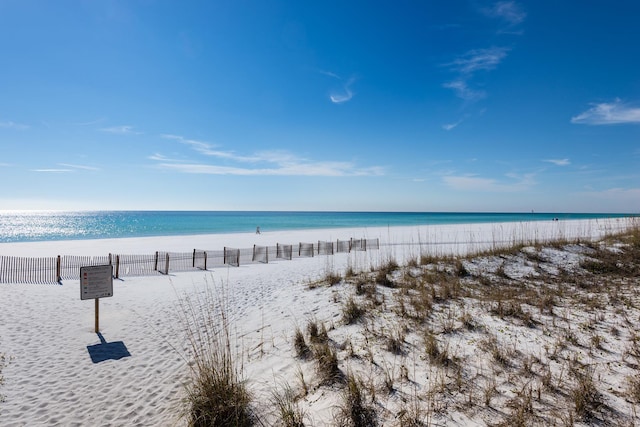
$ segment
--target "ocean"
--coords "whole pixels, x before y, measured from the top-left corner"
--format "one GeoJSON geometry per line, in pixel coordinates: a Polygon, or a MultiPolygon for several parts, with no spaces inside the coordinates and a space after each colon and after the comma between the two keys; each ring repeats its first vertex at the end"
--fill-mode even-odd
{"type": "Polygon", "coordinates": [[[259,227],[263,232],[285,230],[355,227],[402,226],[440,224],[506,222],[545,221],[552,220],[608,218],[632,216],[627,214],[585,213],[521,213],[399,212],[315,212],[245,211],[51,211],[0,211],[0,243],[17,242],[115,238],[253,232],[259,227]]]}

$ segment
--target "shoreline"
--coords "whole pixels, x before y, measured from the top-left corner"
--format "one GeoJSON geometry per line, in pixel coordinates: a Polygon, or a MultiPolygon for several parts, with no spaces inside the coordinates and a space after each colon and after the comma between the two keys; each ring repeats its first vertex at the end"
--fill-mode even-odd
{"type": "Polygon", "coordinates": [[[242,211],[234,212],[198,211],[91,211],[87,212],[34,213],[21,215],[0,212],[0,243],[35,243],[52,241],[119,239],[124,238],[182,237],[197,235],[218,235],[252,233],[259,225],[264,231],[283,232],[293,232],[323,229],[383,228],[401,226],[419,227],[428,225],[443,226],[458,224],[471,224],[535,222],[580,220],[633,218],[634,214],[606,213],[535,213],[491,212],[288,212],[256,212],[242,211]]]}
{"type": "Polygon", "coordinates": [[[534,238],[542,241],[561,237],[568,238],[594,238],[624,230],[636,221],[633,217],[548,221],[536,221],[422,225],[373,227],[326,228],[271,231],[236,233],[155,236],[151,237],[129,237],[119,238],[0,243],[0,255],[22,257],[47,257],[61,255],[84,255],[91,256],[106,255],[110,253],[134,255],[153,253],[157,251],[174,252],[190,252],[195,249],[210,250],[221,250],[225,247],[240,248],[250,248],[254,245],[269,246],[280,244],[316,243],[322,241],[348,240],[352,238],[380,239],[381,245],[402,245],[439,246],[449,251],[456,247],[475,245],[506,244],[534,238]]]}

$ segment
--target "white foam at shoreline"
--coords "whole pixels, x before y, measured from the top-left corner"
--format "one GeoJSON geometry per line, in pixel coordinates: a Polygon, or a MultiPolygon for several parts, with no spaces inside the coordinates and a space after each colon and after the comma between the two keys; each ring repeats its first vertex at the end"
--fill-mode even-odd
{"type": "MultiPolygon", "coordinates": [[[[280,379],[295,383],[296,369],[289,340],[294,327],[312,316],[322,321],[336,319],[340,315],[325,289],[311,290],[305,284],[326,274],[328,270],[344,271],[348,267],[364,271],[394,256],[400,263],[424,249],[435,254],[456,253],[523,239],[542,240],[553,238],[597,238],[630,225],[629,221],[615,219],[545,222],[366,228],[293,231],[215,235],[0,244],[0,254],[13,256],[100,255],[107,253],[150,253],[157,250],[190,251],[194,248],[216,250],[225,246],[242,247],[353,238],[378,238],[383,245],[379,251],[353,253],[218,269],[208,272],[191,272],[152,277],[128,278],[114,283],[114,297],[101,300],[101,330],[107,342],[122,341],[130,353],[130,357],[93,364],[86,347],[101,342],[93,331],[93,302],[79,300],[79,280],[64,281],[62,285],[0,285],[0,352],[12,359],[2,372],[6,380],[0,391],[7,398],[0,406],[0,424],[7,426],[39,425],[175,426],[184,384],[189,371],[183,357],[184,337],[176,315],[177,303],[185,293],[197,293],[210,286],[223,286],[228,292],[228,308],[246,358],[245,371],[253,390],[264,399],[280,379]]],[[[323,425],[332,410],[328,408],[316,412],[316,425],[323,425]]]]}

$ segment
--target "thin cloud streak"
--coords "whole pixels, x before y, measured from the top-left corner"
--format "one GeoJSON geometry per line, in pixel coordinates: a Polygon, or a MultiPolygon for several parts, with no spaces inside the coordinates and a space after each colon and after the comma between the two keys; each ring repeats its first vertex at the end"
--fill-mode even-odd
{"type": "Polygon", "coordinates": [[[345,93],[343,94],[335,94],[335,93],[330,95],[330,99],[333,103],[338,104],[340,104],[351,100],[353,96],[353,93],[347,88],[345,88],[345,93]]]}
{"type": "Polygon", "coordinates": [[[356,80],[352,77],[344,86],[344,93],[334,93],[330,95],[330,100],[336,104],[340,104],[351,100],[354,94],[350,87],[356,80]]]}
{"type": "Polygon", "coordinates": [[[69,173],[74,171],[70,169],[55,169],[51,168],[49,169],[34,169],[30,170],[33,172],[44,173],[69,173]]]}
{"type": "Polygon", "coordinates": [[[254,157],[239,156],[230,151],[215,150],[215,145],[201,141],[185,138],[178,135],[164,134],[160,137],[167,139],[175,140],[190,147],[195,151],[203,155],[232,160],[240,162],[257,162],[261,160],[259,157],[252,156],[254,157]]]}
{"type": "Polygon", "coordinates": [[[451,81],[444,83],[443,87],[454,91],[457,97],[467,101],[476,101],[486,97],[486,92],[470,88],[468,82],[473,78],[475,73],[481,71],[489,71],[495,69],[507,55],[509,48],[503,47],[494,47],[486,49],[477,49],[471,50],[462,55],[451,62],[442,65],[459,74],[451,81]]]}
{"type": "Polygon", "coordinates": [[[543,160],[544,162],[551,163],[557,166],[566,166],[571,164],[570,160],[565,158],[566,159],[549,159],[543,160]]]}
{"type": "Polygon", "coordinates": [[[319,163],[309,163],[291,164],[275,168],[255,168],[255,169],[204,164],[161,163],[157,166],[161,168],[173,170],[181,173],[198,174],[223,175],[252,176],[316,176],[331,177],[383,175],[383,170],[378,167],[360,169],[354,168],[353,164],[346,162],[323,162],[319,163]]]}
{"type": "Polygon", "coordinates": [[[231,152],[215,150],[212,145],[201,141],[193,140],[178,135],[164,134],[163,138],[177,141],[190,147],[196,152],[202,155],[235,162],[237,163],[255,165],[255,167],[246,167],[210,164],[199,162],[190,162],[171,159],[157,152],[148,158],[159,162],[157,166],[164,169],[168,169],[184,173],[210,174],[217,175],[271,176],[277,175],[284,176],[374,176],[384,175],[384,168],[376,166],[365,168],[359,168],[350,162],[316,162],[296,156],[288,152],[279,150],[269,150],[258,152],[250,156],[241,156],[231,152]],[[259,164],[265,164],[273,166],[259,166],[259,164]]]}
{"type": "Polygon", "coordinates": [[[506,21],[509,25],[514,26],[523,22],[527,15],[522,9],[520,5],[513,1],[500,1],[495,3],[492,7],[483,9],[483,13],[487,16],[494,18],[498,18],[506,21]]]}
{"type": "Polygon", "coordinates": [[[321,74],[334,78],[341,80],[341,77],[336,74],[332,72],[319,69],[317,71],[321,74]]]}
{"type": "Polygon", "coordinates": [[[571,123],[575,124],[598,125],[625,124],[636,124],[640,123],[640,108],[635,108],[623,103],[620,99],[616,99],[613,103],[607,103],[589,104],[593,106],[586,111],[578,115],[571,118],[571,123]]]}
{"type": "Polygon", "coordinates": [[[507,55],[507,52],[511,49],[504,47],[493,47],[485,49],[478,49],[470,50],[453,61],[444,65],[455,71],[456,71],[462,74],[469,75],[482,70],[487,71],[495,69],[507,55]]]}
{"type": "Polygon", "coordinates": [[[450,131],[454,129],[464,121],[461,119],[456,122],[442,125],[442,128],[447,131],[450,131]]]}
{"type": "Polygon", "coordinates": [[[58,166],[81,170],[95,171],[99,171],[101,169],[99,168],[90,166],[80,165],[61,163],[59,163],[58,166]]]}
{"type": "Polygon", "coordinates": [[[101,128],[100,131],[109,133],[125,135],[138,135],[143,133],[132,130],[135,128],[133,126],[127,125],[122,125],[120,126],[116,126],[105,128],[101,128]]]}
{"type": "Polygon", "coordinates": [[[466,80],[457,80],[449,82],[443,84],[443,88],[452,89],[455,93],[458,98],[469,101],[474,101],[479,100],[486,97],[486,92],[474,90],[468,87],[466,80]]]}

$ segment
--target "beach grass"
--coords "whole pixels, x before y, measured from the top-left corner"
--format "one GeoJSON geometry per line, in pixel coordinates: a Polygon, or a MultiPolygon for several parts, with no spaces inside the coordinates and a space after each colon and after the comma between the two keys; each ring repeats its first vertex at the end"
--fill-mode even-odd
{"type": "MultiPolygon", "coordinates": [[[[296,326],[292,338],[298,386],[272,394],[277,415],[264,415],[267,425],[303,426],[308,419],[314,425],[314,402],[333,399],[333,425],[368,426],[379,424],[404,426],[465,425],[463,420],[482,425],[505,426],[552,425],[639,425],[640,393],[640,335],[635,331],[640,317],[640,233],[637,226],[624,234],[610,235],[600,241],[569,240],[502,247],[457,257],[414,256],[403,266],[390,257],[376,269],[336,278],[328,273],[305,292],[327,291],[337,308],[339,323],[318,317],[309,318],[304,329],[296,326]],[[310,379],[302,371],[316,373],[310,379]]],[[[261,417],[252,412],[251,381],[242,380],[242,358],[231,351],[228,325],[222,312],[213,323],[204,322],[217,338],[212,344],[191,330],[193,345],[212,346],[213,351],[194,348],[196,360],[188,401],[192,419],[202,418],[201,403],[214,413],[230,407],[235,425],[248,425],[261,417]],[[214,403],[200,397],[216,387],[216,395],[226,396],[224,403],[214,403]],[[218,385],[217,375],[222,375],[224,387],[218,385]]],[[[185,313],[195,311],[187,303],[185,313]]]]}
{"type": "Polygon", "coordinates": [[[233,350],[230,321],[225,302],[226,290],[211,285],[201,294],[186,296],[180,301],[180,313],[188,344],[191,374],[191,379],[186,385],[184,416],[190,426],[197,427],[231,426],[246,427],[254,425],[255,420],[251,409],[252,397],[246,383],[242,378],[243,374],[241,358],[233,350]]]}

